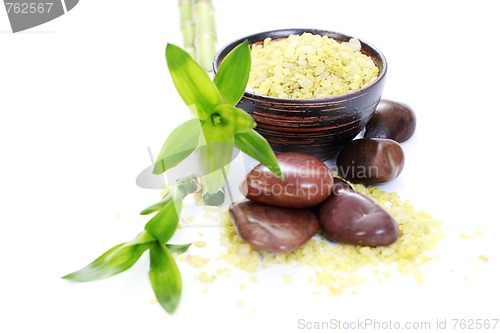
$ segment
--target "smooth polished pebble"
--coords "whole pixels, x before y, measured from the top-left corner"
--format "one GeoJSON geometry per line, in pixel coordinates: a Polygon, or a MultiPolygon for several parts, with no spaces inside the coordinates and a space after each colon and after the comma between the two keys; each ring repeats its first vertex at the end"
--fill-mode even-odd
{"type": "Polygon", "coordinates": [[[266,167],[260,164],[250,171],[247,175],[246,179],[240,187],[240,190],[246,198],[257,202],[274,206],[293,208],[307,208],[317,205],[326,199],[331,193],[333,186],[333,177],[328,167],[318,158],[308,154],[292,152],[280,153],[276,155],[278,163],[284,176],[284,181],[276,176],[266,167]]]}
{"type": "Polygon", "coordinates": [[[379,103],[376,109],[365,128],[364,138],[385,138],[394,140],[400,143],[405,141],[412,137],[416,128],[416,116],[414,111],[409,106],[405,104],[383,99],[379,103]]]}
{"type": "Polygon", "coordinates": [[[344,178],[353,183],[370,184],[380,184],[388,182],[398,177],[403,170],[405,161],[404,152],[400,144],[393,140],[387,139],[378,139],[372,138],[370,139],[358,139],[351,142],[342,149],[337,158],[337,172],[344,178]]]}
{"type": "Polygon", "coordinates": [[[349,183],[344,180],[337,177],[334,177],[334,183],[332,192],[336,194],[337,194],[343,191],[354,191],[354,190],[349,183]]]}
{"type": "Polygon", "coordinates": [[[293,209],[269,206],[250,201],[243,201],[245,202],[233,203],[229,208],[229,214],[239,236],[254,249],[259,251],[278,252],[289,252],[297,249],[317,233],[319,229],[319,223],[315,214],[310,209],[293,209]]]}
{"type": "Polygon", "coordinates": [[[399,228],[394,218],[381,207],[369,198],[362,194],[354,191],[340,191],[342,192],[332,194],[321,206],[319,213],[319,221],[322,229],[327,238],[333,241],[347,244],[369,246],[382,246],[391,244],[397,240],[399,236],[399,228]]]}

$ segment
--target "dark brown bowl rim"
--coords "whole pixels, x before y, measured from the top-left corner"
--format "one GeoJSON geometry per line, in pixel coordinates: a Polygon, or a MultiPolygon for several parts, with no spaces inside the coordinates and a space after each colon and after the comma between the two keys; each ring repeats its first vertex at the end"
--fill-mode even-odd
{"type": "Polygon", "coordinates": [[[245,90],[244,96],[248,98],[254,99],[258,98],[264,101],[276,103],[320,104],[342,101],[347,97],[349,99],[360,94],[364,94],[373,87],[383,80],[387,71],[387,62],[385,57],[381,51],[371,44],[357,37],[334,31],[318,29],[303,29],[296,28],[292,29],[280,29],[261,32],[244,37],[234,41],[226,45],[217,52],[212,63],[213,71],[216,75],[219,64],[228,53],[238,45],[247,40],[250,44],[262,41],[266,38],[270,37],[274,39],[286,37],[292,34],[298,34],[309,33],[322,35],[326,35],[337,40],[347,41],[351,38],[355,38],[359,40],[362,46],[362,50],[369,54],[372,58],[376,57],[380,58],[379,74],[376,80],[372,82],[368,85],[360,89],[344,94],[325,98],[299,99],[279,98],[261,95],[249,92],[245,90]]]}

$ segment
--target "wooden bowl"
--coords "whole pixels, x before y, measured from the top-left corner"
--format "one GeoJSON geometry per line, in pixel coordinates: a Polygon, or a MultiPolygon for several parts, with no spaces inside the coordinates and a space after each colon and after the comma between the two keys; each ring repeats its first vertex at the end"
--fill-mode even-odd
{"type": "MultiPolygon", "coordinates": [[[[323,160],[334,158],[343,146],[349,142],[361,132],[369,120],[381,98],[387,70],[387,63],[382,53],[374,47],[364,41],[360,40],[363,53],[371,57],[379,69],[379,77],[369,85],[359,90],[342,95],[318,99],[286,99],[263,96],[247,90],[237,106],[249,113],[255,120],[257,124],[256,130],[267,139],[275,152],[286,152],[291,151],[307,153],[318,157],[323,160]]],[[[214,74],[225,56],[235,47],[246,40],[251,44],[258,43],[269,37],[273,39],[285,38],[292,34],[301,34],[307,32],[314,34],[325,35],[338,41],[348,41],[352,36],[330,31],[310,29],[285,29],[263,32],[241,38],[227,45],[216,54],[213,64],[214,74]]]]}

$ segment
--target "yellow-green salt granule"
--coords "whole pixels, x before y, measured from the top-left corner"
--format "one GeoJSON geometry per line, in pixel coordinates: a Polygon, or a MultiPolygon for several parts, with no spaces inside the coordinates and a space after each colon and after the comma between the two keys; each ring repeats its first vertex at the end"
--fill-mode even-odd
{"type": "Polygon", "coordinates": [[[376,187],[366,187],[362,185],[353,185],[354,189],[372,198],[392,215],[399,225],[400,236],[396,242],[388,246],[371,247],[340,244],[329,241],[323,236],[316,236],[298,249],[289,253],[268,253],[255,251],[238,236],[227,212],[222,213],[221,223],[223,227],[221,235],[221,244],[227,248],[227,252],[220,255],[226,262],[250,273],[254,273],[271,265],[302,265],[312,268],[313,275],[309,277],[309,282],[319,287],[326,288],[332,296],[340,294],[347,288],[361,284],[365,281],[364,276],[371,276],[362,273],[363,268],[368,268],[376,275],[382,275],[381,279],[389,279],[391,275],[386,269],[392,268],[404,275],[412,275],[418,283],[423,283],[423,275],[419,267],[432,259],[432,253],[440,239],[444,237],[441,224],[425,212],[417,210],[408,202],[401,199],[397,193],[388,193],[376,187]]]}
{"type": "Polygon", "coordinates": [[[210,260],[209,258],[204,258],[197,255],[185,254],[187,255],[179,256],[177,261],[182,262],[186,262],[190,265],[195,268],[201,268],[208,264],[210,260]]]}
{"type": "Polygon", "coordinates": [[[204,241],[196,241],[193,243],[196,247],[200,248],[204,248],[206,246],[206,242],[204,241]]]}
{"type": "Polygon", "coordinates": [[[361,43],[354,38],[347,42],[339,42],[330,37],[307,33],[300,35],[291,35],[287,38],[277,40],[265,39],[262,44],[256,44],[252,45],[251,53],[252,63],[248,85],[249,90],[260,95],[280,98],[303,99],[323,98],[345,94],[363,88],[375,80],[379,74],[379,69],[370,57],[361,52],[361,43]]]}
{"type": "Polygon", "coordinates": [[[460,233],[460,238],[465,239],[474,239],[479,237],[483,237],[484,236],[484,232],[480,232],[480,231],[473,234],[460,233]]]}
{"type": "Polygon", "coordinates": [[[483,255],[479,255],[478,258],[478,259],[482,261],[487,262],[489,261],[489,259],[486,255],[482,254],[483,255]]]}
{"type": "Polygon", "coordinates": [[[288,285],[292,283],[292,279],[291,275],[284,273],[282,275],[284,283],[288,285]]]}
{"type": "Polygon", "coordinates": [[[195,274],[195,278],[199,280],[200,282],[205,283],[210,283],[216,280],[216,276],[212,274],[212,275],[204,271],[203,271],[196,275],[195,274]]]}

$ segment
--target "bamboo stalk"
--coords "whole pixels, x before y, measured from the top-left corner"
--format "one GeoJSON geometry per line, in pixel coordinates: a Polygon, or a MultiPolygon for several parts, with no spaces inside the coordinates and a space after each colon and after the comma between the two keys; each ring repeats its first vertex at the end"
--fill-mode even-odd
{"type": "MultiPolygon", "coordinates": [[[[179,0],[179,5],[182,31],[184,40],[184,48],[197,62],[208,73],[212,72],[212,62],[216,52],[216,36],[214,10],[211,0],[179,0]]],[[[205,173],[200,179],[203,195],[203,199],[207,205],[219,205],[223,203],[225,199],[225,194],[223,190],[226,182],[225,174],[222,169],[215,170],[214,165],[210,166],[206,165],[207,170],[204,170],[205,173]]],[[[212,161],[211,153],[206,149],[201,149],[202,160],[207,161],[212,161]]],[[[218,150],[223,151],[219,146],[218,150]]]]}
{"type": "Polygon", "coordinates": [[[194,0],[179,0],[180,20],[184,43],[184,50],[190,54],[196,60],[195,43],[195,23],[193,17],[193,8],[194,0]]]}
{"type": "Polygon", "coordinates": [[[196,37],[195,38],[195,43],[196,59],[200,65],[205,71],[210,72],[212,71],[212,62],[216,52],[216,36],[214,12],[214,8],[211,0],[194,0],[194,5],[193,12],[194,16],[196,37]]]}

